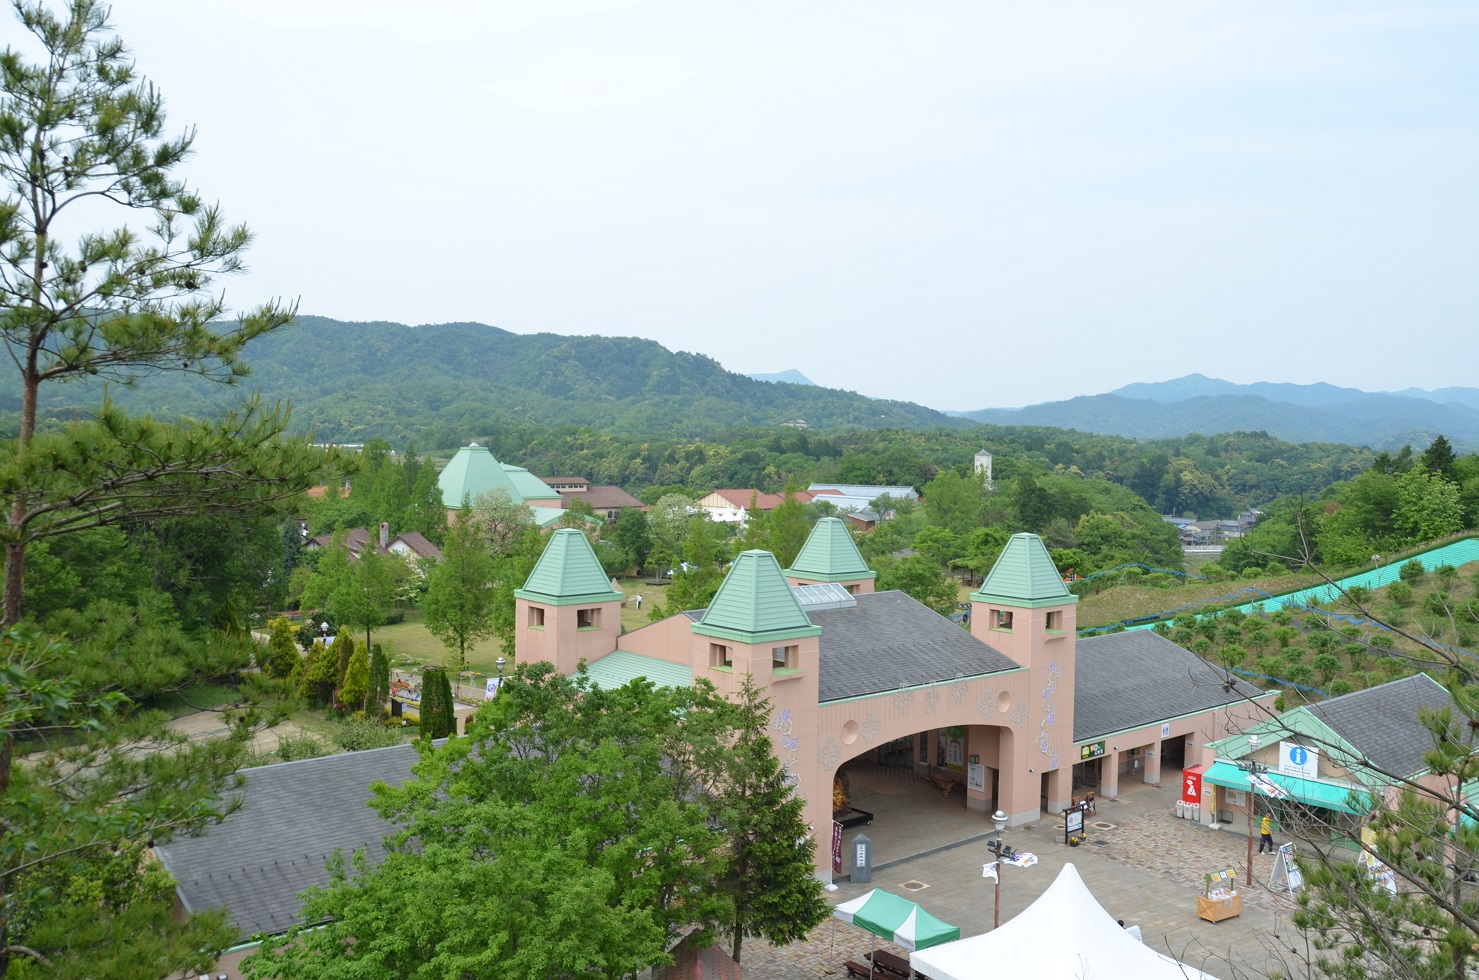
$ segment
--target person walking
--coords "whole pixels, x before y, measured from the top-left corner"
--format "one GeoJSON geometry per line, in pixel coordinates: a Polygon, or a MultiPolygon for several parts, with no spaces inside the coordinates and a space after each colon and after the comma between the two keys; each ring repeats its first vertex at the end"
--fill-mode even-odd
{"type": "Polygon", "coordinates": [[[643,596],[640,592],[635,595],[635,607],[637,610],[641,610],[643,596]]]}
{"type": "Polygon", "coordinates": [[[1269,854],[1275,853],[1275,847],[1271,831],[1271,815],[1264,815],[1262,819],[1260,830],[1260,840],[1258,853],[1263,854],[1266,846],[1269,854]]]}

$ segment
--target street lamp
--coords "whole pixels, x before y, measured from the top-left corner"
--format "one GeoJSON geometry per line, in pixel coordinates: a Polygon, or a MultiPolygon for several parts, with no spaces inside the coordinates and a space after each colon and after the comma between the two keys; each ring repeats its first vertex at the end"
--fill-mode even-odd
{"type": "Polygon", "coordinates": [[[1256,807],[1255,805],[1259,778],[1268,771],[1268,767],[1257,762],[1256,757],[1260,742],[1258,735],[1252,733],[1249,737],[1249,756],[1246,763],[1239,763],[1239,767],[1250,774],[1248,806],[1247,861],[1246,866],[1248,878],[1247,886],[1251,889],[1253,880],[1252,868],[1254,825],[1256,807]]]}
{"type": "Polygon", "coordinates": [[[496,692],[501,694],[501,690],[504,671],[506,666],[506,659],[501,655],[496,658],[495,665],[497,671],[498,677],[496,692]]]}
{"type": "Polygon", "coordinates": [[[1380,587],[1379,574],[1379,565],[1381,558],[1380,554],[1373,554],[1372,557],[1374,574],[1375,576],[1374,587],[1380,587]]]}
{"type": "Polygon", "coordinates": [[[323,621],[320,625],[323,642],[327,647],[327,636],[330,629],[330,625],[327,621],[323,621]]]}
{"type": "Polygon", "coordinates": [[[988,841],[988,849],[996,856],[995,869],[995,890],[993,929],[999,927],[1000,917],[1000,904],[1001,876],[1004,861],[1016,856],[1012,847],[1004,844],[1002,836],[1008,821],[1007,815],[999,808],[991,817],[996,833],[995,839],[988,841]]]}

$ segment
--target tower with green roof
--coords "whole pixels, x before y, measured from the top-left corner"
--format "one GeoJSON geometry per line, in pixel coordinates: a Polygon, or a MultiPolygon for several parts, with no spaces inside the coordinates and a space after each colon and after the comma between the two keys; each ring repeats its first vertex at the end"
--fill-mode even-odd
{"type": "Polygon", "coordinates": [[[625,595],[613,589],[586,536],[578,530],[566,528],[555,531],[523,587],[516,590],[515,655],[519,662],[549,661],[565,674],[573,673],[581,660],[592,661],[615,650],[621,633],[621,606],[625,595]]]}
{"type": "Polygon", "coordinates": [[[786,578],[794,585],[833,583],[841,585],[853,594],[873,593],[877,573],[867,566],[844,522],[840,518],[828,517],[819,520],[790,568],[785,570],[786,578]]]}
{"type": "Polygon", "coordinates": [[[816,705],[820,626],[813,625],[799,603],[772,553],[753,549],[738,555],[702,618],[690,627],[695,640],[695,676],[708,676],[722,692],[737,691],[747,673],[758,687],[804,690],[816,705]]]}
{"type": "Polygon", "coordinates": [[[1039,535],[1023,533],[1012,536],[978,591],[971,594],[971,633],[1028,670],[1030,695],[1015,709],[1023,712],[1022,731],[1032,739],[1010,776],[1016,784],[1009,798],[1031,804],[1019,814],[1008,814],[1014,824],[1037,819],[1039,798],[1045,795],[1049,813],[1070,805],[1072,793],[1073,726],[1076,662],[1076,607],[1078,597],[1069,592],[1039,535]]]}
{"type": "Polygon", "coordinates": [[[459,449],[439,475],[438,482],[444,506],[451,510],[461,509],[464,500],[472,500],[497,488],[506,489],[512,501],[538,508],[562,509],[564,505],[562,496],[525,468],[502,463],[485,447],[473,443],[459,449]]]}

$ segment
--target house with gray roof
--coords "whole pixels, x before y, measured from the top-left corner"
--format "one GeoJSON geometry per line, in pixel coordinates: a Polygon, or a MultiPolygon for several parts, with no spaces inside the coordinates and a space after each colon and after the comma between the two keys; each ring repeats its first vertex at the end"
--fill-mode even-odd
{"type": "MultiPolygon", "coordinates": [[[[1312,704],[1298,706],[1212,744],[1217,759],[1207,772],[1207,781],[1217,787],[1219,819],[1246,828],[1239,796],[1249,785],[1247,766],[1250,759],[1267,768],[1268,780],[1278,788],[1285,812],[1294,813],[1289,805],[1298,804],[1299,837],[1318,846],[1351,847],[1364,818],[1374,810],[1394,804],[1405,786],[1427,787],[1439,792],[1449,792],[1448,778],[1432,773],[1426,757],[1435,745],[1435,734],[1420,718],[1448,708],[1456,718],[1466,717],[1447,690],[1425,673],[1418,674],[1312,704]]],[[[1459,788],[1465,798],[1479,797],[1479,786],[1459,788]]]]}

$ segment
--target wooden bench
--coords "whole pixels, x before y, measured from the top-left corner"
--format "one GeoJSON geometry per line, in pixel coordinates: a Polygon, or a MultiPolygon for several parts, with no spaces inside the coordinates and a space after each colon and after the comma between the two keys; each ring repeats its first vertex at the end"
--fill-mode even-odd
{"type": "Polygon", "coordinates": [[[960,781],[951,776],[944,774],[937,773],[928,776],[928,780],[939,788],[947,799],[954,790],[960,786],[960,781]]]}
{"type": "MultiPolygon", "coordinates": [[[[878,971],[886,971],[890,974],[907,980],[910,976],[910,964],[908,959],[881,949],[870,954],[870,958],[876,966],[878,971]]],[[[879,974],[875,973],[875,977],[879,974]]]]}
{"type": "Polygon", "coordinates": [[[868,966],[849,959],[843,965],[850,977],[866,980],[873,976],[868,966]]]}

